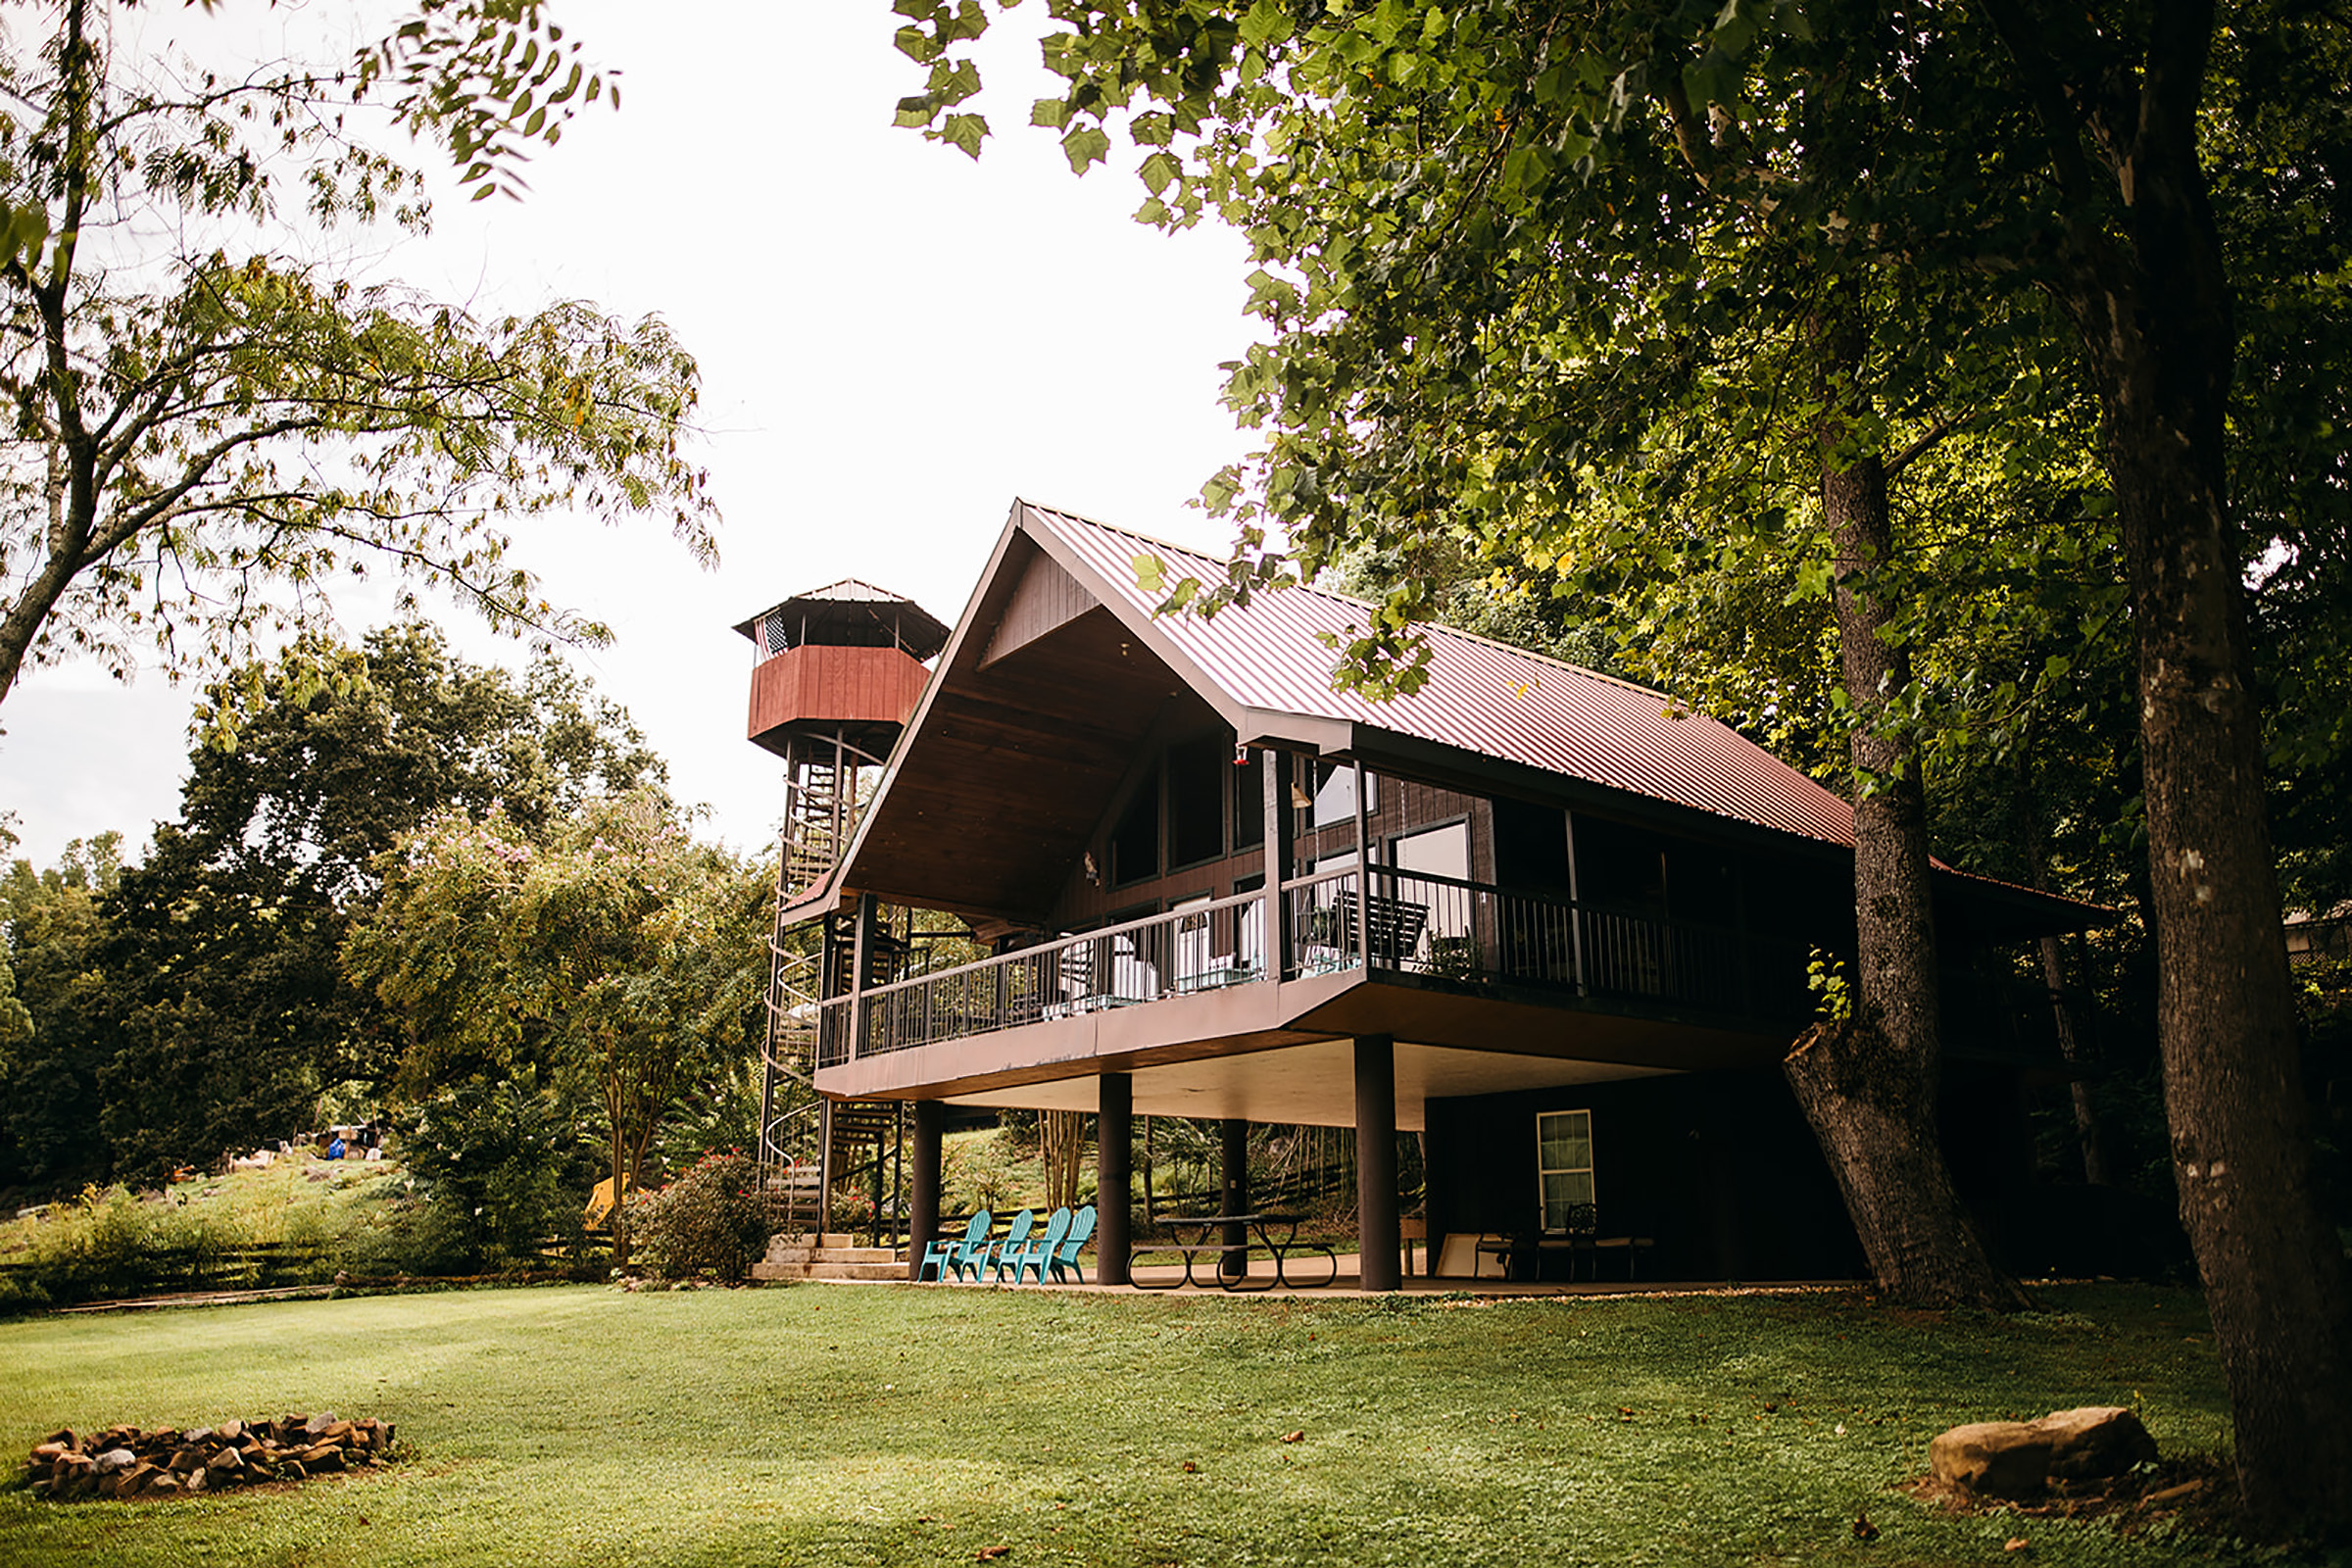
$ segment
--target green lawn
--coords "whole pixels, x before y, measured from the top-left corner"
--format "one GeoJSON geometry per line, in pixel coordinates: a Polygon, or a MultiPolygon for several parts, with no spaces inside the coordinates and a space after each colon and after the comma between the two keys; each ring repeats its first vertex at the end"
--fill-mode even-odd
{"type": "Polygon", "coordinates": [[[349,1566],[955,1563],[1006,1544],[1005,1564],[1425,1563],[1429,1564],[2018,1563],[2003,1543],[2024,1536],[2035,1564],[2205,1562],[2199,1549],[2084,1522],[1936,1515],[1890,1488],[1924,1470],[1928,1437],[1949,1424],[2087,1403],[2135,1404],[2168,1453],[2223,1447],[2227,1414],[2202,1312],[2189,1293],[2126,1287],[2050,1289],[2042,1314],[1925,1321],[1843,1298],[1381,1302],[1074,1296],[954,1288],[799,1288],[644,1295],[567,1286],[0,1323],[0,1441],[18,1455],[55,1426],[182,1425],[320,1408],[396,1420],[409,1461],[385,1473],[263,1494],[154,1504],[54,1504],[0,1491],[0,1564],[349,1566]],[[1850,1530],[1864,1508],[1884,1534],[1866,1545],[1850,1530]]]}

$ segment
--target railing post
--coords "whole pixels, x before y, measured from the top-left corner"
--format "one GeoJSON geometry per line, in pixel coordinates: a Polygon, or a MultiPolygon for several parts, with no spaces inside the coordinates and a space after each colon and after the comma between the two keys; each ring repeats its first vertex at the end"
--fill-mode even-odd
{"type": "Polygon", "coordinates": [[[852,1059],[865,1054],[868,1004],[866,993],[869,955],[878,909],[878,901],[871,895],[859,894],[857,899],[853,931],[850,1019],[850,1052],[852,1059]]]}
{"type": "Polygon", "coordinates": [[[1571,939],[1571,977],[1578,996],[1590,995],[1586,980],[1585,946],[1583,940],[1583,916],[1576,852],[1575,816],[1573,812],[1563,812],[1569,881],[1569,932],[1571,939]]]}
{"type": "Polygon", "coordinates": [[[1354,792],[1353,811],[1359,890],[1356,908],[1355,943],[1359,963],[1368,977],[1372,967],[1370,909],[1373,890],[1366,805],[1366,776],[1361,761],[1352,763],[1354,792]]]}
{"type": "Polygon", "coordinates": [[[1261,958],[1267,978],[1279,982],[1286,977],[1292,951],[1288,898],[1284,886],[1295,873],[1295,842],[1288,823],[1291,761],[1289,754],[1268,748],[1260,753],[1264,817],[1264,910],[1260,937],[1264,950],[1261,958]]]}

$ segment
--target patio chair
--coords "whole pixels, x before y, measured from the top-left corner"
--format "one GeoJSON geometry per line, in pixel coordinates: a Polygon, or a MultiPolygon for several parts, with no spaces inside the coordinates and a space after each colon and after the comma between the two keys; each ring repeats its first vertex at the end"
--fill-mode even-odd
{"type": "Polygon", "coordinates": [[[997,1265],[997,1279],[1002,1282],[1006,1265],[1012,1268],[1012,1283],[1017,1286],[1025,1273],[1034,1270],[1038,1284],[1044,1284],[1048,1264],[1065,1239],[1073,1221],[1072,1211],[1065,1206],[1056,1208],[1048,1221],[1045,1230],[1017,1250],[1007,1249],[1000,1253],[997,1265]]]}
{"type": "Polygon", "coordinates": [[[989,1211],[983,1209],[973,1214],[960,1239],[940,1239],[927,1243],[918,1273],[917,1279],[932,1278],[944,1282],[953,1268],[960,1278],[960,1259],[969,1255],[975,1246],[982,1246],[993,1220],[989,1211]]]}
{"type": "Polygon", "coordinates": [[[993,1227],[993,1215],[989,1215],[977,1234],[950,1259],[949,1270],[958,1279],[978,1280],[992,1247],[990,1232],[993,1227]]]}
{"type": "Polygon", "coordinates": [[[1010,1252],[1016,1251],[1024,1247],[1034,1228],[1035,1217],[1033,1208],[1024,1207],[1013,1217],[1005,1237],[992,1242],[982,1249],[973,1265],[974,1280],[993,1267],[1000,1281],[1002,1276],[1002,1259],[1010,1252]]]}
{"type": "Polygon", "coordinates": [[[1092,1240],[1098,1221],[1098,1211],[1095,1205],[1087,1204],[1076,1211],[1066,1236],[1048,1260],[1048,1270],[1055,1283],[1063,1282],[1065,1273],[1076,1283],[1085,1284],[1083,1271],[1079,1263],[1079,1254],[1084,1246],[1092,1240]]]}

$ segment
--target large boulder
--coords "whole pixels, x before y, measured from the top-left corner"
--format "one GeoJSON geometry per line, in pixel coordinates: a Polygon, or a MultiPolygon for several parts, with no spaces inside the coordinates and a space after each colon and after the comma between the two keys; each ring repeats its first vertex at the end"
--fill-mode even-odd
{"type": "Polygon", "coordinates": [[[2009,1498],[2036,1496],[2053,1481],[2076,1483],[2112,1478],[2157,1456],[2156,1444],[2132,1410],[2121,1407],[2083,1407],[2053,1412],[2033,1422],[1976,1422],[1951,1429],[1931,1440],[1930,1460],[1936,1478],[1973,1494],[2009,1498]]]}

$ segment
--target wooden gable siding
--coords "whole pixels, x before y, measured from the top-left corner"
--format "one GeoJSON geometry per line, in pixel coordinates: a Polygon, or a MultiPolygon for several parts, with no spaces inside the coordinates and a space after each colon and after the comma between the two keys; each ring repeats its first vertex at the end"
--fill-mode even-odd
{"type": "Polygon", "coordinates": [[[1082,615],[1101,602],[1049,557],[1039,554],[1029,561],[976,667],[983,670],[1082,615]]]}
{"type": "Polygon", "coordinates": [[[790,649],[754,666],[747,732],[754,741],[795,721],[903,723],[911,715],[928,679],[928,670],[908,655],[895,648],[811,645],[790,649]]]}
{"type": "Polygon", "coordinates": [[[870,822],[860,853],[861,884],[889,901],[1024,924],[1048,922],[1058,891],[1079,872],[1089,836],[1163,711],[1173,708],[1208,710],[1105,610],[1097,608],[1023,647],[1016,655],[944,685],[901,760],[890,790],[890,809],[870,822]]]}

